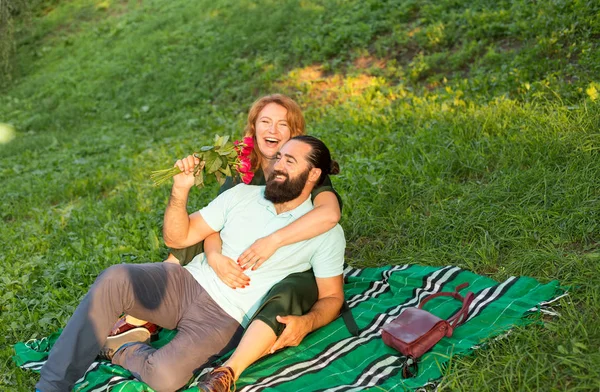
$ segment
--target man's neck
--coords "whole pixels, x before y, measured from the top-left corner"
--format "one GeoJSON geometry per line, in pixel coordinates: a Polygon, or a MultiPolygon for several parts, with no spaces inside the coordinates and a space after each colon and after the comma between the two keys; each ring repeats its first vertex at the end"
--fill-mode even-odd
{"type": "Polygon", "coordinates": [[[277,215],[281,214],[285,212],[290,211],[296,208],[304,202],[310,196],[310,191],[305,188],[301,194],[296,198],[288,202],[283,203],[273,204],[275,208],[277,215]]]}

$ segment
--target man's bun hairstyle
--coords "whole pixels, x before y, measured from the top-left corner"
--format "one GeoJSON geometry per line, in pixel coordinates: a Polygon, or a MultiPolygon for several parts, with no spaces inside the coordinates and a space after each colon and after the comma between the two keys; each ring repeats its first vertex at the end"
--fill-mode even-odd
{"type": "Polygon", "coordinates": [[[329,150],[325,144],[321,140],[309,135],[302,135],[300,136],[296,136],[290,139],[300,141],[311,146],[311,151],[308,156],[307,159],[313,167],[321,169],[321,174],[316,185],[318,186],[322,184],[326,175],[336,175],[341,171],[338,163],[331,159],[331,155],[329,150]]]}
{"type": "Polygon", "coordinates": [[[331,175],[335,175],[339,174],[340,170],[340,168],[338,162],[334,160],[331,160],[330,170],[329,174],[331,175]]]}

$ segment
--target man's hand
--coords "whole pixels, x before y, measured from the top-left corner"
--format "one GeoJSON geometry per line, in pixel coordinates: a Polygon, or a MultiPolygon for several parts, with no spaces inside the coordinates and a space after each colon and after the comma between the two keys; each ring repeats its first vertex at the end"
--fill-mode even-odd
{"type": "Polygon", "coordinates": [[[192,155],[190,155],[182,159],[177,160],[174,166],[176,166],[183,172],[174,176],[174,187],[189,189],[194,185],[195,179],[193,174],[196,165],[200,164],[200,160],[192,155]]]}
{"type": "Polygon", "coordinates": [[[312,331],[312,324],[308,316],[288,316],[277,316],[277,321],[287,326],[268,352],[271,354],[280,349],[290,346],[298,346],[307,334],[312,331]]]}
{"type": "Polygon", "coordinates": [[[244,273],[243,269],[230,258],[219,253],[213,253],[209,255],[206,255],[208,263],[222,281],[228,286],[234,289],[246,287],[250,282],[250,278],[246,275],[244,273]]]}
{"type": "Polygon", "coordinates": [[[258,268],[275,253],[279,247],[278,241],[272,236],[269,236],[260,238],[254,242],[251,246],[242,253],[238,259],[238,263],[242,268],[246,269],[250,267],[254,270],[258,268]]]}
{"type": "Polygon", "coordinates": [[[327,324],[333,320],[338,316],[344,300],[343,283],[343,276],[342,274],[327,278],[316,278],[317,285],[319,292],[319,298],[308,313],[302,316],[277,316],[277,321],[285,325],[285,329],[268,352],[271,353],[288,346],[297,346],[307,334],[327,324]]]}

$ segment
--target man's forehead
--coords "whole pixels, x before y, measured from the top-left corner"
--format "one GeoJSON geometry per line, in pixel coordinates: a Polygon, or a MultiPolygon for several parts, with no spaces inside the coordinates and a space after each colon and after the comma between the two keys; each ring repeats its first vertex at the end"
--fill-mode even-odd
{"type": "Polygon", "coordinates": [[[307,157],[310,152],[311,148],[308,144],[292,139],[285,143],[282,147],[279,152],[283,156],[289,156],[294,158],[298,161],[307,161],[307,157]]]}

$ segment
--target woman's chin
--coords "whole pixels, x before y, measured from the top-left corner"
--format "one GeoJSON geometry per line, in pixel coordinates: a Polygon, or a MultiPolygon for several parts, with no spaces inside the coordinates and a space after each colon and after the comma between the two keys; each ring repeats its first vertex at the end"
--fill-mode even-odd
{"type": "Polygon", "coordinates": [[[279,149],[277,148],[264,148],[260,150],[263,157],[270,160],[275,159],[276,156],[279,149]]]}

